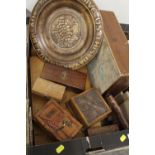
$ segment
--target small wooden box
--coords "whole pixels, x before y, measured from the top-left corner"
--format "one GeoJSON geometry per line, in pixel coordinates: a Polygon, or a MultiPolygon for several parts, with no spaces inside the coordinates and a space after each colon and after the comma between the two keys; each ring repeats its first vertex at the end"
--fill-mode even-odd
{"type": "Polygon", "coordinates": [[[77,133],[81,130],[82,126],[77,120],[72,117],[70,113],[69,113],[65,110],[57,103],[55,101],[51,100],[35,115],[35,120],[44,128],[50,133],[55,136],[58,140],[64,140],[73,138],[77,133]]]}
{"type": "Polygon", "coordinates": [[[110,114],[111,110],[108,105],[102,97],[100,93],[95,89],[91,88],[93,89],[91,89],[80,94],[72,98],[71,101],[70,105],[72,109],[76,114],[77,116],[83,123],[86,127],[89,127],[99,121],[104,119],[110,114]]]}
{"type": "Polygon", "coordinates": [[[98,54],[88,65],[88,70],[90,78],[91,81],[93,86],[99,90],[102,94],[110,94],[115,95],[121,91],[129,87],[129,51],[128,42],[113,12],[109,12],[103,11],[105,12],[100,12],[102,13],[104,28],[104,37],[103,41],[102,46],[98,54]]]}
{"type": "Polygon", "coordinates": [[[85,87],[87,76],[86,74],[78,71],[74,71],[69,69],[54,65],[53,64],[45,63],[43,70],[41,74],[41,78],[42,78],[55,82],[71,87],[76,88],[80,90],[85,90],[85,87]]]}
{"type": "Polygon", "coordinates": [[[101,127],[96,128],[98,127],[94,128],[89,128],[88,131],[88,135],[90,136],[94,136],[95,135],[108,133],[118,131],[119,129],[118,125],[116,124],[112,124],[114,125],[110,125],[101,127]]]}
{"type": "Polygon", "coordinates": [[[37,78],[37,79],[34,84],[32,90],[34,93],[39,95],[51,98],[53,98],[60,101],[62,100],[65,90],[66,87],[50,81],[40,78],[37,78]]]}

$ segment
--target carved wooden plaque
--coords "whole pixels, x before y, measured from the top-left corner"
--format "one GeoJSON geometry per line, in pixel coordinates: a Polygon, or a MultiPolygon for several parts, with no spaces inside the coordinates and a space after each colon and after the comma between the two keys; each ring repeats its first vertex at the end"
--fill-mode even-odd
{"type": "Polygon", "coordinates": [[[39,0],[33,10],[32,15],[30,19],[30,37],[34,48],[35,48],[37,55],[45,61],[58,65],[73,69],[77,69],[87,64],[91,60],[92,60],[98,51],[101,45],[103,37],[103,27],[102,18],[100,13],[96,5],[93,0],[39,0]]]}
{"type": "Polygon", "coordinates": [[[83,122],[86,127],[88,127],[105,118],[110,114],[111,110],[108,105],[105,101],[101,95],[97,90],[92,88],[92,89],[86,91],[72,98],[72,102],[70,104],[71,107],[76,114],[77,112],[77,117],[83,122]]]}

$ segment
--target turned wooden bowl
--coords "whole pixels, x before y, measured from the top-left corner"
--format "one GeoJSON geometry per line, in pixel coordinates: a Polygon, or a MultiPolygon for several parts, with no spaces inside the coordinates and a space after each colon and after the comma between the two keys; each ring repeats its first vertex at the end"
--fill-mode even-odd
{"type": "Polygon", "coordinates": [[[92,60],[99,50],[102,43],[103,37],[103,27],[102,18],[99,10],[93,0],[39,0],[33,9],[32,14],[30,20],[30,37],[34,48],[38,56],[44,60],[44,61],[48,62],[68,68],[77,69],[85,65],[92,60]]]}

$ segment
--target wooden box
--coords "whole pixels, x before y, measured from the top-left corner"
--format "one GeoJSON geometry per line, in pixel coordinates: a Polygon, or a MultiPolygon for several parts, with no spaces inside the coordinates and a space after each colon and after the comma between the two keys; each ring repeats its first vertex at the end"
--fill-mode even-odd
{"type": "Polygon", "coordinates": [[[86,127],[89,127],[99,121],[104,119],[110,114],[111,110],[105,101],[102,97],[100,93],[95,89],[92,88],[92,89],[86,91],[72,98],[71,101],[70,105],[72,109],[76,114],[76,115],[80,120],[86,127]]]}
{"type": "Polygon", "coordinates": [[[34,93],[39,95],[51,98],[53,98],[60,101],[62,100],[65,90],[66,87],[50,81],[40,78],[37,78],[37,79],[34,84],[32,90],[34,93]]]}
{"type": "Polygon", "coordinates": [[[88,135],[90,136],[94,136],[95,135],[108,133],[118,131],[119,129],[118,125],[116,124],[112,124],[114,125],[109,125],[101,127],[91,128],[88,129],[88,135]]]}
{"type": "Polygon", "coordinates": [[[43,70],[41,74],[41,78],[42,78],[55,82],[71,87],[76,88],[80,90],[85,90],[85,87],[87,76],[86,74],[78,71],[74,71],[66,68],[57,66],[52,64],[46,63],[45,64],[43,70]]]}
{"type": "Polygon", "coordinates": [[[113,12],[104,12],[106,11],[102,12],[101,11],[104,23],[104,37],[102,46],[98,54],[88,65],[89,76],[93,86],[99,90],[102,94],[110,94],[115,95],[129,86],[129,51],[128,42],[113,12]]]}
{"type": "Polygon", "coordinates": [[[77,120],[72,117],[70,113],[69,113],[65,110],[57,103],[53,100],[50,100],[37,114],[36,112],[35,118],[36,122],[37,122],[51,134],[55,136],[58,140],[64,140],[73,138],[77,133],[81,130],[82,126],[77,120]]]}

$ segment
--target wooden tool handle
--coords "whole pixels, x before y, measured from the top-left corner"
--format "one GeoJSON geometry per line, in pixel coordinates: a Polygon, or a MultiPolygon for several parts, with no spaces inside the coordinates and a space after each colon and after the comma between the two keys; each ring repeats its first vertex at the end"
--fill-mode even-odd
{"type": "Polygon", "coordinates": [[[121,109],[116,101],[113,96],[112,97],[111,95],[107,97],[108,102],[111,107],[115,113],[120,123],[123,128],[124,129],[128,129],[129,128],[129,124],[124,115],[121,109]]]}

